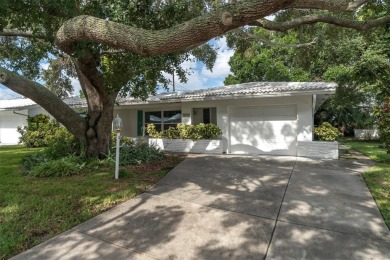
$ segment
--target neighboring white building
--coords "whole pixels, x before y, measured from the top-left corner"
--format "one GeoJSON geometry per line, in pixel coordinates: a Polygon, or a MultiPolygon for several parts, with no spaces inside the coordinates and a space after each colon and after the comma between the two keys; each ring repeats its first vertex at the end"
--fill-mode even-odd
{"type": "MultiPolygon", "coordinates": [[[[214,88],[184,92],[158,94],[150,97],[145,101],[130,98],[126,99],[119,99],[114,113],[119,115],[123,120],[123,135],[134,137],[144,135],[144,126],[149,123],[154,123],[158,129],[164,129],[181,122],[186,124],[213,123],[222,128],[223,152],[234,154],[262,154],[299,156],[298,146],[313,141],[313,117],[315,109],[331,94],[335,93],[336,83],[310,82],[255,82],[214,88]]],[[[1,136],[0,142],[4,142],[13,130],[23,121],[23,117],[18,115],[12,115],[13,110],[17,108],[19,112],[30,115],[38,114],[38,110],[42,111],[38,105],[3,108],[0,102],[0,122],[8,121],[9,128],[5,134],[1,136]],[[10,116],[18,119],[10,119],[10,116]]],[[[12,141],[18,136],[12,133],[12,141]]]]}

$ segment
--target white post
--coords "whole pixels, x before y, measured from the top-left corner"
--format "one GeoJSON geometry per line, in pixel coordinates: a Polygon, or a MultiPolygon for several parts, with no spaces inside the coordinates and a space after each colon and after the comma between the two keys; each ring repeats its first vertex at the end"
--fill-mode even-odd
{"type": "Polygon", "coordinates": [[[115,172],[115,179],[118,179],[119,177],[119,155],[120,139],[120,133],[121,132],[117,131],[116,136],[116,155],[115,172]]]}

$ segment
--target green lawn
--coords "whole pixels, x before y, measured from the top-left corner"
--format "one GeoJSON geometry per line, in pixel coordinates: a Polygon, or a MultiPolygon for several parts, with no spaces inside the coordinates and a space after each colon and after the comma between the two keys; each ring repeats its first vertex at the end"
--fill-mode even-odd
{"type": "Polygon", "coordinates": [[[377,163],[377,164],[362,175],[375,200],[388,227],[390,228],[390,154],[387,154],[385,150],[378,147],[380,143],[374,142],[344,141],[344,143],[353,149],[358,151],[368,156],[377,163]]]}
{"type": "Polygon", "coordinates": [[[46,240],[80,223],[85,221],[117,204],[125,201],[141,193],[153,184],[183,159],[171,156],[162,162],[146,165],[132,166],[120,172],[127,172],[126,176],[117,180],[113,180],[114,172],[113,167],[100,169],[94,172],[71,177],[53,178],[41,178],[27,177],[22,174],[21,158],[36,151],[36,149],[30,149],[19,146],[1,146],[0,151],[0,259],[6,259],[46,240]]]}

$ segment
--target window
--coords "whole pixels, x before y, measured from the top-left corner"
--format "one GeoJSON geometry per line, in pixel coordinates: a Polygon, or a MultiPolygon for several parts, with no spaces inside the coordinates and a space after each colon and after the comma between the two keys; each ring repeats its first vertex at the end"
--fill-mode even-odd
{"type": "Polygon", "coordinates": [[[204,123],[206,124],[211,123],[216,125],[217,124],[216,109],[215,107],[210,107],[208,108],[193,108],[192,119],[192,124],[196,125],[200,123],[204,123]]]}
{"type": "Polygon", "coordinates": [[[181,112],[180,110],[177,110],[173,111],[157,111],[145,112],[145,129],[147,124],[154,124],[156,128],[157,131],[162,131],[167,129],[170,127],[174,127],[179,123],[181,123],[181,112]]]}
{"type": "Polygon", "coordinates": [[[174,127],[179,123],[181,123],[181,111],[164,111],[163,114],[163,129],[165,130],[169,128],[170,127],[174,127]]]}

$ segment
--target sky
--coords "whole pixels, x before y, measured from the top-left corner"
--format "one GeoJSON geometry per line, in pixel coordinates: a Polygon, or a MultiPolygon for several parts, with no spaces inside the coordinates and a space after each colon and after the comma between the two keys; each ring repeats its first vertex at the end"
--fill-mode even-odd
{"type": "MultiPolygon", "coordinates": [[[[208,70],[202,62],[196,61],[187,61],[182,64],[182,68],[192,70],[191,74],[187,76],[188,80],[187,83],[180,83],[176,75],[175,80],[175,85],[176,91],[184,91],[208,88],[223,86],[223,82],[230,71],[230,67],[228,64],[230,57],[234,54],[234,50],[228,48],[225,37],[217,40],[212,40],[210,43],[214,45],[217,49],[218,55],[212,71],[208,70]]],[[[0,100],[21,98],[21,96],[0,84],[0,100]]],[[[80,89],[80,85],[77,79],[73,78],[71,80],[74,87],[74,94],[78,95],[80,89]]],[[[42,63],[41,65],[43,69],[47,69],[48,63],[42,63]]],[[[166,73],[165,76],[171,80],[172,75],[166,73]]],[[[169,91],[172,91],[171,87],[169,91]]]]}

